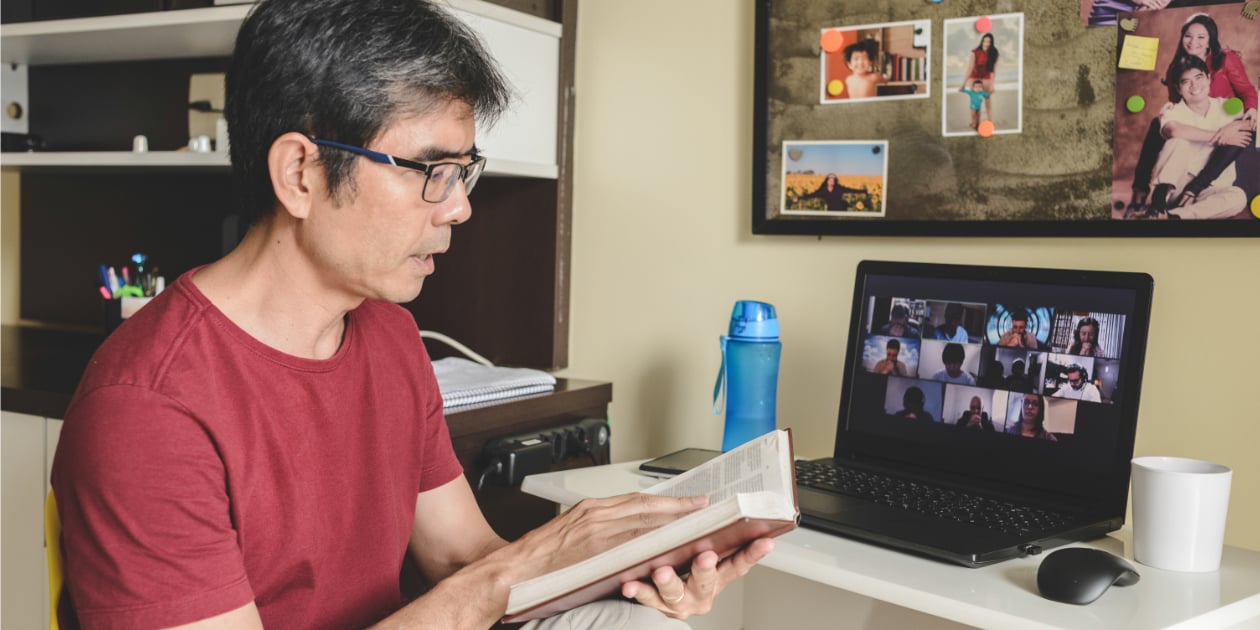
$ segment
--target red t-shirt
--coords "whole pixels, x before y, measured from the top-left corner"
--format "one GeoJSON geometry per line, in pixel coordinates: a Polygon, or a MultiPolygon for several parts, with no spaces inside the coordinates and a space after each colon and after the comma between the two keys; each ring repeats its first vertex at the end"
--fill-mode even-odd
{"type": "Polygon", "coordinates": [[[113,333],[95,354],[69,407],[51,474],[60,510],[67,588],[82,627],[134,629],[181,624],[232,610],[254,600],[267,628],[347,628],[368,626],[401,606],[399,575],[415,514],[417,494],[449,482],[462,472],[453,452],[432,367],[411,315],[396,305],[369,300],[347,315],[343,344],[332,359],[314,360],[292,357],[258,342],[229,321],[189,280],[196,270],[185,275],[113,333]]]}

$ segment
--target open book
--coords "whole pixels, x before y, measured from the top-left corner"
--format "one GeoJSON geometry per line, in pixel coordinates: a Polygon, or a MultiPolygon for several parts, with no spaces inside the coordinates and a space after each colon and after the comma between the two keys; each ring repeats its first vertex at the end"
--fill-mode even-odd
{"type": "Polygon", "coordinates": [[[700,466],[647,489],[644,493],[679,497],[708,495],[710,505],[583,561],[512,586],[504,621],[515,622],[549,616],[603,597],[618,590],[626,582],[647,578],[656,568],[670,565],[681,572],[689,570],[692,558],[709,549],[724,559],[755,539],[778,536],[795,528],[799,522],[790,431],[780,430],[765,434],[700,466]]]}

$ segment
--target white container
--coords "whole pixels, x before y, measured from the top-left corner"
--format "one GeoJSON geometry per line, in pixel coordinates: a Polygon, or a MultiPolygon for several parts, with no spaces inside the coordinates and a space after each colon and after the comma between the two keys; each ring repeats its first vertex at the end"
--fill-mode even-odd
{"type": "Polygon", "coordinates": [[[1219,569],[1233,472],[1228,467],[1200,460],[1172,457],[1140,457],[1132,460],[1132,492],[1134,557],[1138,562],[1155,568],[1187,572],[1211,572],[1219,569]]]}

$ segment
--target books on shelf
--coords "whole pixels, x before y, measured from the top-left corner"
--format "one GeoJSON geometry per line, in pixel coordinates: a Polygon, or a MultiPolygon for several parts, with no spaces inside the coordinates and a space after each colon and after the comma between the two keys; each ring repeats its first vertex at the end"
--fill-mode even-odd
{"type": "Polygon", "coordinates": [[[556,379],[550,374],[536,369],[487,366],[470,360],[457,357],[450,357],[433,361],[433,367],[443,401],[444,410],[550,392],[555,389],[556,379]]]}
{"type": "Polygon", "coordinates": [[[796,528],[800,514],[797,502],[791,436],[788,430],[772,431],[686,472],[642,491],[648,494],[680,497],[708,495],[710,505],[590,558],[512,586],[504,622],[516,622],[550,616],[614,593],[626,582],[647,578],[658,567],[671,566],[681,573],[689,570],[692,558],[709,549],[724,559],[755,539],[778,536],[796,528]]]}

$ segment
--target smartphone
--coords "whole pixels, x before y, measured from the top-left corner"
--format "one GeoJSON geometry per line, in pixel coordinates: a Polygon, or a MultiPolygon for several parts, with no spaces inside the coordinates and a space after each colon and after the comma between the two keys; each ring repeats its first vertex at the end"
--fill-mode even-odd
{"type": "Polygon", "coordinates": [[[700,448],[685,448],[643,463],[639,467],[640,471],[653,476],[671,476],[689,470],[722,454],[720,451],[700,448]]]}

